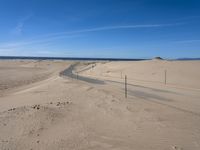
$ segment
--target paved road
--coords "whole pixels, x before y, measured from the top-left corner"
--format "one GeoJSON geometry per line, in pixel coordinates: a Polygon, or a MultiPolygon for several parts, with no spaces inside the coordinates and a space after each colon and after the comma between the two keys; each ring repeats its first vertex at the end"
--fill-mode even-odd
{"type": "MultiPolygon", "coordinates": [[[[138,85],[130,84],[129,82],[128,87],[128,97],[131,98],[141,99],[152,103],[155,103],[163,105],[177,110],[188,113],[198,116],[200,116],[200,115],[199,111],[194,111],[194,110],[183,107],[171,102],[175,101],[178,103],[182,102],[175,99],[171,99],[167,96],[174,95],[175,95],[181,99],[181,95],[183,95],[183,93],[178,93],[171,91],[159,89],[149,88],[151,87],[146,87],[138,85]]],[[[96,79],[82,76],[74,74],[73,71],[77,64],[74,64],[72,65],[62,72],[60,74],[61,76],[65,76],[83,81],[94,84],[102,84],[100,85],[107,83],[107,85],[114,86],[116,91],[116,87],[118,87],[119,93],[124,94],[123,92],[124,90],[123,82],[119,82],[110,80],[105,80],[105,82],[101,80],[96,79]]],[[[190,95],[184,95],[184,97],[186,96],[190,97],[190,95]]],[[[107,89],[110,90],[112,89],[107,89]]]]}
{"type": "Polygon", "coordinates": [[[90,78],[79,75],[73,73],[73,71],[77,64],[73,64],[65,70],[60,73],[61,77],[62,75],[65,76],[69,77],[75,79],[76,79],[90,83],[97,84],[105,84],[105,82],[101,80],[90,78]]]}

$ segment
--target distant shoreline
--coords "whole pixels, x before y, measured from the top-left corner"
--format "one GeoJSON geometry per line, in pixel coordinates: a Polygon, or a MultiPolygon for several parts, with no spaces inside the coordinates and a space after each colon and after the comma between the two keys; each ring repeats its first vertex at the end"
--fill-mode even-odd
{"type": "MultiPolygon", "coordinates": [[[[80,61],[138,61],[149,60],[153,60],[149,58],[149,59],[126,58],[96,58],[80,57],[44,57],[28,56],[0,56],[0,60],[13,60],[17,59],[24,60],[72,60],[77,61],[75,60],[80,61]]],[[[200,58],[178,58],[176,59],[164,59],[162,60],[181,61],[185,61],[200,60],[200,58]]]]}
{"type": "Polygon", "coordinates": [[[74,60],[89,61],[136,61],[149,60],[151,59],[139,59],[123,58],[90,58],[74,57],[40,57],[24,56],[0,56],[0,60],[7,60],[12,59],[10,60],[19,59],[27,60],[25,59],[34,60],[74,60]]]}

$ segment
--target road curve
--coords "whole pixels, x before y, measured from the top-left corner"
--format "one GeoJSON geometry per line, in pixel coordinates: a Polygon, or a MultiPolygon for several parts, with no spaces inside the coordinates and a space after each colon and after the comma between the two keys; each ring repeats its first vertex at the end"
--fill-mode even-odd
{"type": "Polygon", "coordinates": [[[73,64],[71,65],[66,69],[64,71],[60,72],[60,76],[67,76],[67,77],[83,81],[94,84],[105,84],[105,82],[101,80],[91,78],[82,76],[77,74],[74,74],[73,72],[74,68],[78,65],[77,64],[73,64]]]}

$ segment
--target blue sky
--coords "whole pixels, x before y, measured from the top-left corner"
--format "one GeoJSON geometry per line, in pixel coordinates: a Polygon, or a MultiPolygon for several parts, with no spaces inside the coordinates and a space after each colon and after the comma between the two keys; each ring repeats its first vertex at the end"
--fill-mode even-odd
{"type": "Polygon", "coordinates": [[[125,58],[149,58],[157,56],[168,58],[195,57],[200,57],[200,0],[0,0],[0,56],[42,56],[65,57],[102,57],[125,58]]]}

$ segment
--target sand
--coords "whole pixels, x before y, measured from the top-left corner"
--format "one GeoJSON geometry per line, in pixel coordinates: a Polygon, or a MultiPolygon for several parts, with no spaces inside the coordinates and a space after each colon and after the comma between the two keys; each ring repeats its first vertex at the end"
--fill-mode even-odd
{"type": "Polygon", "coordinates": [[[86,150],[90,149],[95,150],[119,150],[117,149],[130,150],[136,149],[143,150],[200,150],[200,81],[198,77],[200,76],[200,61],[172,61],[158,60],[134,62],[81,62],[59,61],[5,60],[0,62],[0,149],[21,150],[42,150],[46,149],[51,150],[59,149],[74,150],[86,150]],[[124,98],[124,76],[127,75],[128,81],[128,97],[124,98]],[[73,64],[77,64],[64,73],[62,72],[73,64]],[[165,69],[167,72],[166,85],[165,83],[165,69]],[[69,74],[73,74],[72,78],[68,77],[69,74]]]}

